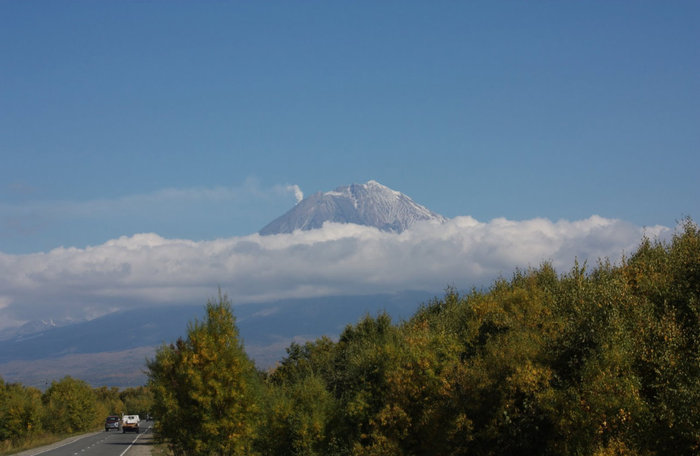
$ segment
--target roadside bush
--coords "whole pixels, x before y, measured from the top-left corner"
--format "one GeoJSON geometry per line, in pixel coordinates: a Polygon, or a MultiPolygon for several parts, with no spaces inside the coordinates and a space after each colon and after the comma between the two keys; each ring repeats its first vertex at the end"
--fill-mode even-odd
{"type": "Polygon", "coordinates": [[[42,397],[44,408],[43,426],[47,430],[58,434],[63,433],[71,433],[93,429],[100,419],[98,415],[96,395],[92,388],[85,382],[66,375],[62,380],[53,382],[42,397]]]}
{"type": "Polygon", "coordinates": [[[43,410],[41,399],[41,393],[37,388],[25,387],[19,384],[5,384],[0,377],[0,442],[8,441],[13,445],[30,439],[42,430],[41,421],[43,410]]]}

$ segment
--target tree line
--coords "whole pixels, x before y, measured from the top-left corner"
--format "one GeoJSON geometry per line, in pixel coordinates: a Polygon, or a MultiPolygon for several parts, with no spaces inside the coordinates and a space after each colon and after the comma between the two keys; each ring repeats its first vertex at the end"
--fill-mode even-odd
{"type": "Polygon", "coordinates": [[[425,304],[408,320],[394,323],[388,314],[368,316],[344,329],[337,342],[326,337],[287,348],[287,355],[271,372],[260,372],[245,354],[228,298],[221,295],[207,304],[206,319],[189,323],[186,337],[161,347],[147,365],[158,438],[167,443],[175,455],[661,455],[700,455],[700,231],[689,218],[668,242],[644,238],[635,252],[615,266],[605,259],[594,266],[579,264],[561,275],[548,263],[532,269],[515,271],[510,279],[498,279],[487,289],[460,293],[453,289],[425,304]]]}
{"type": "Polygon", "coordinates": [[[20,383],[6,383],[0,377],[0,452],[4,453],[26,447],[30,447],[40,442],[47,442],[66,435],[95,430],[103,426],[106,417],[110,415],[121,415],[122,413],[147,414],[151,406],[152,399],[147,387],[143,386],[121,390],[115,387],[92,387],[84,381],[67,376],[62,379],[54,382],[43,392],[37,388],[25,386],[20,383]]]}

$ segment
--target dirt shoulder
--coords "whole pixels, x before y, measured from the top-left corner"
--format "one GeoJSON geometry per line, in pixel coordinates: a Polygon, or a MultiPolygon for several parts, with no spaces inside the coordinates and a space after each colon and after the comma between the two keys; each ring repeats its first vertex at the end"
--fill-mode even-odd
{"type": "Polygon", "coordinates": [[[155,445],[154,436],[151,427],[148,430],[142,433],[139,437],[132,445],[127,452],[125,456],[150,456],[155,445]]]}

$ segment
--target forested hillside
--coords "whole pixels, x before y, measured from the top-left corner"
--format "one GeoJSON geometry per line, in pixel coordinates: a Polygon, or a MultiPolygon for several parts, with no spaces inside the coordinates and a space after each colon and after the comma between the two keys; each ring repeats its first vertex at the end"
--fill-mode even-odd
{"type": "Polygon", "coordinates": [[[337,342],[327,338],[289,347],[287,356],[271,373],[258,373],[244,353],[226,296],[208,304],[206,321],[191,324],[187,338],[161,348],[149,367],[160,437],[171,444],[175,454],[354,455],[507,455],[521,454],[582,455],[697,455],[700,451],[700,231],[689,219],[669,243],[644,239],[636,251],[617,266],[603,260],[596,265],[580,264],[560,275],[547,263],[534,270],[516,271],[510,279],[497,280],[489,289],[460,294],[453,290],[425,305],[408,320],[395,324],[387,314],[367,317],[345,329],[337,342]]]}

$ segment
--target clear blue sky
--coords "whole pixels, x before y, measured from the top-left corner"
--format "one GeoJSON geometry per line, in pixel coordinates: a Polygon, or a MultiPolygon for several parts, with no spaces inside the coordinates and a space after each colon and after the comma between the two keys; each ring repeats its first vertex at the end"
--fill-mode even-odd
{"type": "Polygon", "coordinates": [[[533,218],[579,220],[595,214],[639,225],[672,225],[686,214],[700,220],[700,1],[523,2],[519,1],[358,2],[0,1],[0,253],[44,252],[60,245],[82,247],[141,232],[198,240],[252,233],[294,205],[294,195],[283,188],[296,184],[307,194],[373,178],[447,217],[469,215],[484,222],[499,216],[518,221],[533,218]]]}

